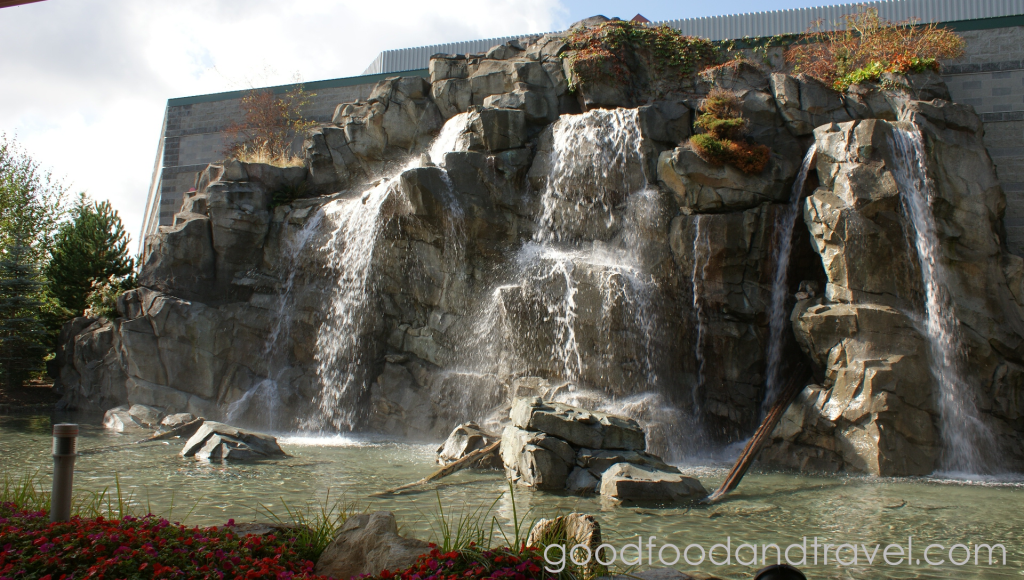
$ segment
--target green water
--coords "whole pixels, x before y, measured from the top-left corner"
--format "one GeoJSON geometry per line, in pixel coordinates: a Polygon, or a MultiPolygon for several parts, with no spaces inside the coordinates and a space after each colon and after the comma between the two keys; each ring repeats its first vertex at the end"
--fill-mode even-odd
{"type": "MultiPolygon", "coordinates": [[[[516,510],[531,519],[575,511],[594,513],[602,524],[605,540],[617,548],[635,541],[635,535],[656,536],[655,561],[661,544],[698,544],[706,549],[729,538],[734,560],[728,566],[676,564],[681,570],[700,570],[729,578],[747,578],[760,566],[735,564],[736,547],[745,543],[790,545],[808,537],[808,565],[802,567],[810,578],[1007,578],[1024,576],[1024,484],[1012,477],[972,483],[928,478],[817,477],[787,473],[750,473],[727,501],[716,506],[618,506],[604,499],[516,490],[516,510]],[[948,561],[949,546],[1002,543],[1007,548],[1007,564],[1002,567],[999,549],[992,567],[983,551],[980,565],[951,566],[948,561]],[[838,566],[832,551],[826,567],[819,547],[819,564],[814,566],[810,548],[816,536],[820,544],[858,544],[858,564],[838,566]],[[905,550],[910,535],[914,559],[922,564],[887,566],[882,560],[886,544],[899,543],[905,550]],[[928,544],[942,544],[944,549],[929,552],[933,561],[946,560],[944,566],[925,566],[923,551],[928,544]],[[861,545],[871,554],[876,543],[882,545],[868,566],[861,545]]],[[[451,510],[489,505],[508,488],[498,472],[461,472],[443,481],[447,484],[425,492],[374,499],[370,494],[422,478],[434,470],[434,445],[410,444],[356,437],[306,437],[280,434],[280,444],[291,457],[274,462],[234,465],[206,464],[178,456],[182,441],[104,449],[133,442],[140,436],[113,434],[97,426],[83,425],[75,474],[75,490],[113,489],[116,475],[123,489],[139,506],[178,521],[192,510],[186,522],[197,525],[261,519],[258,504],[282,514],[283,502],[298,506],[328,493],[364,507],[395,511],[403,533],[428,538],[438,501],[451,510]]],[[[48,487],[50,469],[50,417],[0,417],[0,471],[14,475],[37,472],[48,487]]],[[[680,466],[711,490],[724,478],[727,465],[680,466]]],[[[501,522],[512,520],[512,501],[506,492],[493,509],[501,522]]],[[[838,555],[848,564],[854,556],[848,547],[838,555]]],[[[749,547],[739,551],[744,562],[751,558],[749,547]]],[[[662,555],[671,562],[675,555],[670,547],[662,555]]],[[[962,561],[966,553],[959,547],[953,556],[962,561]]],[[[689,554],[694,562],[700,554],[695,547],[689,554]]],[[[715,560],[725,558],[720,547],[715,560]]],[[[899,557],[893,547],[892,562],[899,557]]],[[[799,560],[799,549],[790,555],[799,560]]]]}

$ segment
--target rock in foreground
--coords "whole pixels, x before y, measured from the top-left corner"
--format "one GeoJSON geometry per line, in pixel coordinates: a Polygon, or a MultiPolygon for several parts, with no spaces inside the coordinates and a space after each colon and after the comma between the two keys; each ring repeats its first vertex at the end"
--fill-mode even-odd
{"type": "Polygon", "coordinates": [[[195,457],[202,460],[244,460],[285,455],[274,436],[245,430],[218,422],[206,421],[186,443],[181,452],[182,457],[195,457]]]}
{"type": "Polygon", "coordinates": [[[620,500],[639,501],[671,502],[685,500],[693,500],[705,497],[709,494],[698,480],[685,476],[678,472],[664,471],[647,466],[627,463],[617,463],[602,474],[600,490],[602,495],[620,500]]]}
{"type": "Polygon", "coordinates": [[[375,575],[384,570],[402,570],[414,564],[418,556],[427,553],[430,549],[427,542],[398,535],[397,524],[393,512],[381,511],[367,514],[362,514],[349,518],[333,540],[323,552],[316,564],[315,573],[341,579],[347,579],[362,575],[375,575]]]}

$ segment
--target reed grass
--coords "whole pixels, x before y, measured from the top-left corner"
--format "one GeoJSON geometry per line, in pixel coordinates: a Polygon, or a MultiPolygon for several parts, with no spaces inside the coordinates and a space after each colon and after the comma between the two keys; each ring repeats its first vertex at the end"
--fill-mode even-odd
{"type": "Polygon", "coordinates": [[[324,498],[311,500],[302,505],[290,504],[280,497],[283,512],[276,512],[269,506],[259,503],[256,509],[257,514],[279,525],[297,527],[296,543],[301,546],[307,558],[315,561],[323,551],[331,542],[350,517],[365,510],[360,510],[357,502],[346,500],[343,496],[332,501],[331,490],[328,489],[324,498]]]}

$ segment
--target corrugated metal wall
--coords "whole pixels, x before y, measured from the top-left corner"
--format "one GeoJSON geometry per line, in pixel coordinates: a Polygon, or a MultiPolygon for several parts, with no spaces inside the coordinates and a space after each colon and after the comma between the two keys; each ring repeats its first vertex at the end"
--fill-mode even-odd
{"type": "MultiPolygon", "coordinates": [[[[687,35],[719,40],[769,36],[804,32],[815,20],[823,20],[826,29],[842,16],[856,10],[858,3],[809,8],[663,21],[652,25],[667,25],[687,35]]],[[[916,18],[923,22],[948,22],[1024,14],[1024,0],[882,0],[862,3],[871,8],[877,8],[881,17],[891,21],[900,21],[916,18]]],[[[490,48],[508,41],[536,35],[523,35],[385,51],[380,53],[363,74],[380,74],[428,68],[430,56],[438,53],[453,54],[470,54],[486,52],[490,48]]]]}
{"type": "MultiPolygon", "coordinates": [[[[823,20],[824,28],[829,28],[843,16],[855,10],[857,5],[848,4],[808,8],[666,21],[655,24],[664,24],[676,29],[684,34],[718,40],[779,35],[804,32],[815,20],[823,20]]],[[[948,22],[1024,14],[1024,0],[885,0],[863,3],[870,8],[877,8],[881,18],[892,21],[901,21],[916,18],[923,22],[948,22]]]]}
{"type": "Polygon", "coordinates": [[[513,40],[532,37],[538,35],[522,35],[484,39],[385,51],[381,52],[365,71],[363,75],[397,72],[427,68],[431,56],[441,53],[446,54],[469,54],[484,53],[493,47],[513,40]]]}

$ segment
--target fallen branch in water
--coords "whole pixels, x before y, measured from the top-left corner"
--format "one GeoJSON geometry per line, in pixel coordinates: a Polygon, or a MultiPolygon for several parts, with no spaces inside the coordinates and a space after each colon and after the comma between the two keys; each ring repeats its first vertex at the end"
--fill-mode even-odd
{"type": "Polygon", "coordinates": [[[745,447],[739,458],[719,488],[713,493],[704,499],[701,503],[712,504],[717,503],[728,493],[736,488],[764,445],[789,406],[796,398],[806,385],[806,381],[810,374],[807,365],[801,364],[793,372],[760,426],[745,447]]]}
{"type": "Polygon", "coordinates": [[[156,434],[142,440],[136,441],[136,443],[141,443],[166,439],[170,439],[177,436],[186,434],[190,437],[205,422],[204,418],[200,417],[166,432],[156,434]]]}
{"type": "Polygon", "coordinates": [[[404,485],[370,495],[374,497],[394,494],[424,485],[428,483],[445,477],[460,470],[471,466],[488,454],[496,452],[500,444],[500,438],[486,447],[473,451],[462,458],[446,466],[442,467],[427,477],[412,483],[404,485]]]}

